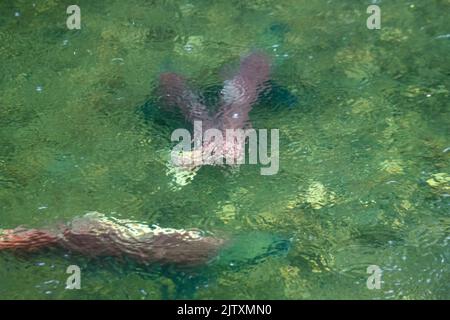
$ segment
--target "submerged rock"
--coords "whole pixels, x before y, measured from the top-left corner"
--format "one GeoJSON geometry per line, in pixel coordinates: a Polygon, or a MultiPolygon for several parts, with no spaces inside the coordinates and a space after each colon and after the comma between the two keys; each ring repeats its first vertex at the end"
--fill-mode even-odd
{"type": "Polygon", "coordinates": [[[316,210],[326,206],[332,206],[336,203],[337,197],[335,192],[328,190],[322,183],[317,181],[313,181],[309,186],[306,192],[300,194],[293,200],[289,201],[286,207],[289,210],[294,208],[301,204],[305,204],[316,210]]]}
{"type": "Polygon", "coordinates": [[[432,174],[430,179],[426,180],[427,184],[433,188],[442,192],[446,192],[450,191],[450,176],[446,173],[435,173],[437,174],[432,174]]]}

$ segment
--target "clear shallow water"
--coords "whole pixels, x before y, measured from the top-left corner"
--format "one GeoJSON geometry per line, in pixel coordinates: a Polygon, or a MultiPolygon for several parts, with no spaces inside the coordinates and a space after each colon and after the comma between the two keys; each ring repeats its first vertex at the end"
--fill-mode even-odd
{"type": "Polygon", "coordinates": [[[449,277],[449,150],[449,78],[448,1],[381,1],[382,29],[377,31],[366,29],[368,1],[257,1],[112,1],[107,4],[78,1],[82,15],[82,30],[66,30],[66,7],[56,1],[5,1],[0,4],[0,227],[9,229],[18,225],[41,226],[66,221],[93,209],[120,218],[129,218],[170,227],[195,228],[237,235],[239,242],[225,258],[197,270],[182,271],[156,267],[151,268],[105,259],[95,261],[58,251],[22,256],[0,253],[0,298],[104,299],[243,298],[302,299],[446,299],[450,298],[449,277]],[[276,97],[260,100],[250,115],[254,127],[280,129],[280,172],[274,176],[260,176],[258,166],[242,166],[238,173],[226,168],[202,168],[191,183],[174,191],[171,176],[166,174],[166,156],[171,147],[170,134],[181,122],[159,111],[155,90],[159,73],[169,70],[185,74],[196,87],[207,90],[220,86],[222,70],[256,47],[266,52],[273,60],[272,80],[281,88],[276,97]],[[82,290],[65,290],[66,267],[74,263],[82,268],[82,290]],[[373,263],[383,269],[381,290],[368,290],[366,268],[373,263]],[[290,248],[265,255],[271,239],[290,239],[290,248]]]}

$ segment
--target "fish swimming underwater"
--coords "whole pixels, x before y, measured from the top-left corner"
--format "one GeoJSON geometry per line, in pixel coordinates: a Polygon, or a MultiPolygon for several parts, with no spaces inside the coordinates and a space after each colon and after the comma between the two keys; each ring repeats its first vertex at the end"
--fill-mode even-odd
{"type": "Polygon", "coordinates": [[[289,242],[278,236],[260,232],[252,232],[240,235],[230,236],[218,236],[195,229],[187,230],[183,229],[163,228],[156,226],[149,227],[145,224],[130,220],[112,218],[98,212],[90,212],[67,223],[54,228],[28,229],[21,227],[13,229],[0,229],[0,251],[21,252],[34,252],[47,248],[58,248],[92,258],[107,257],[112,257],[124,260],[129,259],[141,264],[150,265],[157,264],[184,267],[192,267],[203,266],[215,260],[218,265],[238,265],[251,262],[256,263],[265,257],[286,252],[289,246],[289,242]]]}
{"type": "Polygon", "coordinates": [[[226,242],[225,239],[207,235],[198,230],[192,230],[152,227],[133,221],[110,218],[98,212],[90,212],[81,217],[76,218],[69,223],[54,229],[29,229],[21,228],[0,230],[0,251],[5,250],[17,252],[31,252],[50,247],[57,247],[89,257],[104,257],[129,258],[139,263],[150,264],[156,263],[161,264],[169,264],[187,266],[194,266],[204,264],[215,257],[226,242]]]}
{"type": "Polygon", "coordinates": [[[182,164],[186,172],[195,173],[201,165],[206,164],[219,163],[221,159],[234,159],[233,163],[238,163],[237,159],[241,159],[245,152],[245,139],[226,139],[225,130],[230,129],[246,129],[251,127],[249,114],[259,95],[267,89],[270,72],[270,63],[268,57],[261,53],[253,53],[242,59],[238,72],[229,79],[225,80],[220,95],[219,109],[211,115],[207,107],[203,104],[198,95],[188,87],[182,76],[174,73],[163,73],[160,77],[160,88],[163,99],[167,106],[175,106],[179,108],[187,121],[194,125],[194,137],[201,136],[207,129],[218,129],[224,137],[220,142],[208,140],[196,145],[192,151],[181,154],[177,162],[182,164]],[[195,122],[201,122],[201,128],[196,127],[195,122]]]}

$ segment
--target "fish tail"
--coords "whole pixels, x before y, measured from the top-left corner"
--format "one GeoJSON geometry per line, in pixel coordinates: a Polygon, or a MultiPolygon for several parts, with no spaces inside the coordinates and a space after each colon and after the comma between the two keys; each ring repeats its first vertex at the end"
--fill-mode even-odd
{"type": "Polygon", "coordinates": [[[44,247],[48,247],[57,244],[59,238],[55,235],[48,231],[35,229],[29,229],[18,228],[14,229],[8,229],[0,230],[0,250],[13,250],[30,251],[34,251],[40,249],[44,247]]]}

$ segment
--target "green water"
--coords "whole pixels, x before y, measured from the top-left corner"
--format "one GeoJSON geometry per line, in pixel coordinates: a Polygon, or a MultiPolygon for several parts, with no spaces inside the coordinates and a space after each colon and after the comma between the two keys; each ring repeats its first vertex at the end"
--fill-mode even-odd
{"type": "Polygon", "coordinates": [[[78,1],[2,0],[0,8],[0,227],[9,229],[21,225],[33,227],[62,222],[94,210],[119,218],[130,218],[166,227],[191,228],[236,235],[237,243],[222,259],[195,270],[175,270],[156,266],[151,268],[107,259],[93,260],[60,251],[29,255],[0,254],[0,299],[164,299],[187,298],[209,299],[232,298],[267,299],[450,299],[449,135],[450,33],[449,24],[450,1],[446,0],[414,1],[378,1],[382,11],[381,30],[368,30],[366,8],[372,1],[301,1],[297,0],[199,1],[78,1]],[[260,101],[250,113],[254,128],[280,129],[280,171],[276,175],[262,176],[258,165],[243,165],[238,172],[229,168],[203,167],[190,183],[180,189],[173,188],[173,176],[167,174],[166,162],[176,121],[165,121],[154,94],[160,72],[171,70],[184,74],[198,89],[220,86],[222,70],[255,48],[269,54],[273,63],[272,79],[282,90],[276,98],[260,101]],[[74,2],[81,7],[81,30],[66,29],[66,7],[74,2]],[[81,290],[65,290],[67,266],[74,264],[81,267],[81,290]],[[369,290],[366,285],[368,265],[377,265],[382,269],[381,289],[369,290]],[[290,241],[288,249],[264,255],[272,237],[290,241]]]}

